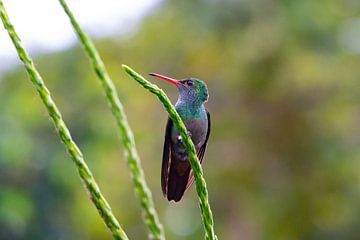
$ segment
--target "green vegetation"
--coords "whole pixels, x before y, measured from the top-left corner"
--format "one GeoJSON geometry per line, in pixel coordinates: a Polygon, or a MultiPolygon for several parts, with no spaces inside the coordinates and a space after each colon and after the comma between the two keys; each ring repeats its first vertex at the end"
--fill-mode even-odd
{"type": "Polygon", "coordinates": [[[112,232],[114,239],[127,240],[128,238],[113,214],[111,209],[105,198],[103,196],[92,174],[84,160],[83,155],[76,144],[73,140],[67,127],[63,120],[60,112],[52,98],[48,89],[39,73],[36,69],[33,62],[22,45],[20,39],[11,23],[1,0],[0,1],[0,17],[6,30],[7,30],[10,37],[17,51],[18,55],[25,67],[32,83],[36,89],[54,124],[58,132],[60,138],[65,145],[67,150],[76,166],[81,179],[83,181],[84,187],[88,190],[90,197],[110,231],[112,232]]]}
{"type": "MultiPolygon", "coordinates": [[[[160,174],[163,139],[167,116],[157,100],[124,74],[120,67],[123,62],[144,73],[157,72],[176,78],[196,77],[206,81],[211,96],[206,106],[212,114],[212,131],[202,167],[209,192],[209,197],[219,239],[239,240],[239,233],[242,239],[306,239],[310,240],[347,239],[359,239],[360,211],[359,145],[360,87],[360,55],[356,48],[358,23],[360,8],[358,1],[346,0],[304,1],[175,1],[161,1],[130,34],[95,41],[96,45],[119,93],[133,131],[143,168],[167,238],[172,240],[203,239],[204,234],[197,208],[197,197],[194,186],[179,204],[168,203],[162,196],[160,185],[160,174]]],[[[71,161],[67,161],[64,150],[44,112],[42,105],[22,68],[15,68],[0,77],[0,239],[111,239],[95,208],[89,206],[89,200],[80,187],[71,161]]],[[[130,239],[147,239],[147,231],[139,216],[141,212],[133,192],[133,188],[112,115],[99,88],[98,80],[81,48],[76,45],[64,52],[35,56],[36,66],[46,82],[74,139],[86,157],[87,162],[103,192],[130,239]]],[[[159,81],[159,85],[175,103],[177,95],[177,89],[159,81]]]]}
{"type": "Polygon", "coordinates": [[[61,5],[68,16],[85,50],[100,81],[116,121],[122,139],[124,150],[124,154],[127,158],[129,168],[131,172],[135,189],[139,197],[141,207],[143,208],[144,221],[148,228],[149,232],[149,239],[153,239],[160,240],[165,239],[163,228],[159,221],[154,205],[150,191],[146,183],[145,177],[141,165],[136,148],[133,134],[131,130],[125,114],[124,109],[120,101],[116,90],[112,81],[109,76],[105,67],[93,43],[77,22],[74,16],[64,0],[60,0],[61,5]]]}

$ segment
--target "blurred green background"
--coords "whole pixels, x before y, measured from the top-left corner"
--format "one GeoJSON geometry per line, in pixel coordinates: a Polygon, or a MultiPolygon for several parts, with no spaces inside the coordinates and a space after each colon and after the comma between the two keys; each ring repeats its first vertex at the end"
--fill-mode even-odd
{"type": "MultiPolygon", "coordinates": [[[[160,170],[164,130],[167,116],[159,101],[126,75],[120,67],[123,62],[143,74],[154,71],[176,78],[195,77],[206,80],[211,96],[207,105],[212,115],[212,131],[203,166],[219,239],[241,240],[264,239],[360,239],[360,2],[356,0],[294,1],[247,0],[177,1],[162,1],[142,22],[138,28],[124,36],[97,40],[96,44],[117,87],[135,135],[144,170],[168,239],[203,239],[203,231],[194,187],[179,204],[169,203],[163,198],[160,188],[160,170]]],[[[80,183],[77,173],[23,68],[19,67],[1,76],[0,87],[0,239],[111,239],[111,234],[106,229],[80,183]]],[[[140,219],[141,213],[113,119],[95,75],[81,47],[77,45],[66,51],[38,56],[35,61],[76,141],[79,145],[104,194],[109,201],[116,215],[131,239],[146,239],[146,230],[140,219]]],[[[148,78],[165,90],[175,103],[178,91],[169,84],[148,78]]]]}

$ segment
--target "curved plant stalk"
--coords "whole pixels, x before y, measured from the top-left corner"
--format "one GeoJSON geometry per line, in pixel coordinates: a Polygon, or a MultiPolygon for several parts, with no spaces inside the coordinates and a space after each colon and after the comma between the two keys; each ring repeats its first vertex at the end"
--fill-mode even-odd
{"type": "Polygon", "coordinates": [[[197,156],[195,148],[193,143],[188,135],[186,128],[182,120],[167,96],[162,89],[153,84],[149,82],[144,78],[129,67],[125,65],[121,65],[126,72],[146,89],[153,93],[157,96],[164,106],[175,126],[178,130],[183,140],[184,145],[189,156],[189,161],[193,170],[194,175],[196,184],[196,188],[199,199],[199,203],[204,226],[205,231],[206,235],[206,239],[214,240],[216,237],[214,231],[214,225],[213,218],[208,199],[208,193],[205,180],[203,177],[203,174],[201,166],[197,156]]]}
{"type": "Polygon", "coordinates": [[[90,197],[97,209],[104,222],[112,233],[114,239],[127,240],[128,238],[115,217],[109,205],[104,197],[101,193],[99,188],[94,178],[85,161],[81,152],[73,140],[68,129],[63,120],[61,114],[51,96],[49,91],[46,86],[39,73],[36,69],[33,62],[22,45],[21,41],[11,23],[1,0],[0,1],[0,14],[3,24],[9,35],[17,51],[19,57],[26,69],[31,81],[38,92],[42,101],[46,108],[57,130],[60,137],[76,166],[83,184],[88,191],[90,197]]]}
{"type": "Polygon", "coordinates": [[[124,148],[124,153],[127,158],[128,165],[131,171],[135,188],[140,200],[140,204],[143,210],[144,221],[149,231],[149,239],[153,239],[160,240],[165,239],[164,232],[153,203],[151,192],[147,186],[143,170],[142,169],[140,159],[136,149],[134,137],[126,117],[124,109],[120,101],[116,90],[112,81],[109,76],[96,48],[91,40],[85,32],[80,27],[71,11],[64,0],[59,0],[65,12],[68,16],[75,31],[84,48],[100,81],[111,109],[114,116],[121,135],[124,148]]]}

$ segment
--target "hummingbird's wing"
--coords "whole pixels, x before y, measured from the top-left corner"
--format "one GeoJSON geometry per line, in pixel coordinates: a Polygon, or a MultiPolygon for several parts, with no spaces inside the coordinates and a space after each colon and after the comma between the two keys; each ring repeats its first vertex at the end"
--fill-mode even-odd
{"type": "Polygon", "coordinates": [[[182,159],[178,159],[174,151],[175,147],[171,137],[173,126],[173,122],[169,117],[166,128],[162,162],[161,179],[162,190],[163,194],[169,201],[173,200],[177,202],[181,199],[186,189],[188,178],[191,168],[189,162],[182,159]]]}
{"type": "MultiPolygon", "coordinates": [[[[210,114],[208,110],[206,110],[207,114],[207,118],[208,124],[207,132],[205,141],[201,147],[200,148],[197,154],[198,158],[201,164],[205,153],[205,152],[211,129],[211,123],[210,114]]],[[[192,185],[194,181],[194,177],[192,169],[191,169],[188,181],[187,183],[186,190],[192,185]]]]}
{"type": "Polygon", "coordinates": [[[163,150],[162,166],[161,175],[161,183],[163,195],[166,196],[167,194],[167,183],[169,168],[170,157],[171,151],[171,133],[173,126],[172,120],[169,117],[167,123],[166,127],[164,143],[163,150]]]}
{"type": "MultiPolygon", "coordinates": [[[[171,138],[172,130],[174,126],[172,121],[169,117],[166,128],[162,162],[161,179],[162,191],[164,195],[169,201],[173,200],[177,202],[181,199],[183,195],[187,188],[189,188],[194,181],[194,179],[191,167],[189,161],[184,161],[184,159],[178,159],[174,151],[174,144],[171,138]]],[[[197,153],[200,163],[202,162],[210,132],[210,115],[207,111],[208,127],[205,141],[198,151],[197,153]]]]}

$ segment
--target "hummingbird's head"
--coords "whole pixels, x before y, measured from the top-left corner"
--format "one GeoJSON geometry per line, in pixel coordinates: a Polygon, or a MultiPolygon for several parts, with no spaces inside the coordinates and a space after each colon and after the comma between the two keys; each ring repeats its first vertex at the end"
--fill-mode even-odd
{"type": "Polygon", "coordinates": [[[192,78],[190,78],[182,80],[178,80],[154,73],[150,73],[149,75],[165,80],[177,86],[179,90],[179,98],[180,100],[189,101],[195,101],[201,103],[201,104],[207,101],[209,96],[207,87],[204,81],[198,79],[192,78]]]}
{"type": "Polygon", "coordinates": [[[178,81],[182,84],[177,85],[179,90],[180,98],[189,99],[195,99],[201,102],[202,103],[206,102],[208,99],[208,90],[206,84],[201,80],[193,78],[189,78],[187,79],[182,80],[178,81]]]}

